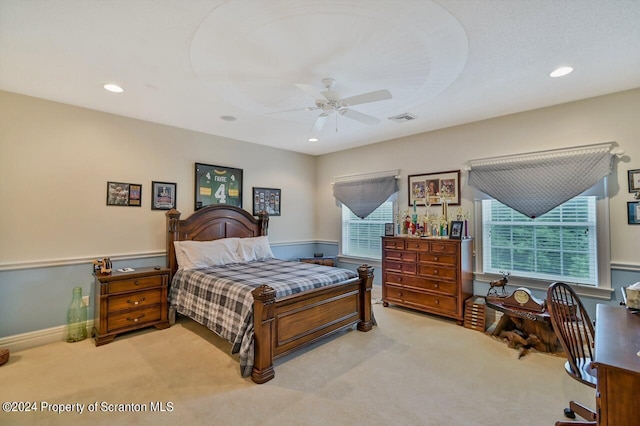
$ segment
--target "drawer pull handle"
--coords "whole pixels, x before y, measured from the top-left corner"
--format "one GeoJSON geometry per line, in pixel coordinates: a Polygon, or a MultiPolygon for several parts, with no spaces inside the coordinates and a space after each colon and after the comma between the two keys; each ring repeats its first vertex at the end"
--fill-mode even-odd
{"type": "Polygon", "coordinates": [[[436,283],[434,286],[435,289],[436,287],[436,290],[439,286],[440,285],[436,283]]]}
{"type": "Polygon", "coordinates": [[[139,281],[137,280],[135,280],[134,283],[134,285],[137,285],[135,286],[139,285],[139,281]]]}
{"type": "Polygon", "coordinates": [[[145,301],[147,299],[143,297],[143,298],[139,299],[141,300],[135,301],[127,300],[127,303],[135,305],[139,305],[138,304],[145,301]]]}
{"type": "Polygon", "coordinates": [[[439,275],[437,274],[439,273],[437,269],[434,269],[433,272],[435,275],[439,275]]]}
{"type": "Polygon", "coordinates": [[[401,276],[398,280],[398,282],[402,283],[403,281],[402,277],[401,276]]]}
{"type": "Polygon", "coordinates": [[[127,321],[136,322],[137,322],[141,319],[144,318],[145,314],[140,315],[139,317],[135,318],[131,318],[127,317],[127,321]]]}
{"type": "Polygon", "coordinates": [[[434,261],[437,261],[435,262],[439,261],[439,257],[437,256],[435,256],[434,261]]]}
{"type": "Polygon", "coordinates": [[[438,305],[439,304],[439,300],[435,300],[435,304],[438,305]]]}

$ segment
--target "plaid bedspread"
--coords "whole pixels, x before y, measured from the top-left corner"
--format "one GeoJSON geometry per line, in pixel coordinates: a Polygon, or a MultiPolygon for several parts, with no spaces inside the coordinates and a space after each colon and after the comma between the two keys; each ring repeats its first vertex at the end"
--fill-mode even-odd
{"type": "Polygon", "coordinates": [[[241,375],[246,376],[251,374],[254,359],[253,298],[251,291],[264,283],[275,289],[277,298],[332,284],[358,276],[355,272],[344,269],[300,262],[275,259],[259,261],[219,266],[203,269],[177,272],[172,281],[169,297],[169,305],[176,308],[177,312],[189,317],[202,324],[232,344],[232,354],[239,354],[241,375]]]}

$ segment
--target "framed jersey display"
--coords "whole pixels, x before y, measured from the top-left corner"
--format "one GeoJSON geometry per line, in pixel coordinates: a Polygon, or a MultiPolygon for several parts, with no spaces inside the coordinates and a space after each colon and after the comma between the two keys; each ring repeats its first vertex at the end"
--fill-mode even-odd
{"type": "Polygon", "coordinates": [[[242,181],[243,173],[242,169],[232,168],[229,167],[195,163],[195,211],[208,205],[223,204],[231,205],[242,208],[242,181]]]}

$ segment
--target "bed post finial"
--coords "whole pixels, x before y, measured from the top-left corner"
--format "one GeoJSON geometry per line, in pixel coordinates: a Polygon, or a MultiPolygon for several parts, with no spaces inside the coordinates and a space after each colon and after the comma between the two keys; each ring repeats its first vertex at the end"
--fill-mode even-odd
{"type": "Polygon", "coordinates": [[[167,253],[167,267],[171,270],[170,280],[177,269],[175,251],[175,247],[173,242],[179,240],[179,221],[181,213],[175,209],[171,209],[165,213],[166,217],[167,235],[166,247],[167,253]]]}
{"type": "Polygon", "coordinates": [[[268,235],[269,217],[269,215],[267,211],[263,210],[258,213],[258,219],[260,223],[260,236],[264,236],[268,235]]]}
{"type": "Polygon", "coordinates": [[[360,280],[360,291],[359,293],[361,309],[360,318],[361,321],[357,324],[357,330],[365,332],[371,330],[375,322],[373,315],[371,301],[371,293],[374,275],[373,273],[374,268],[366,264],[364,264],[357,268],[360,280]]]}

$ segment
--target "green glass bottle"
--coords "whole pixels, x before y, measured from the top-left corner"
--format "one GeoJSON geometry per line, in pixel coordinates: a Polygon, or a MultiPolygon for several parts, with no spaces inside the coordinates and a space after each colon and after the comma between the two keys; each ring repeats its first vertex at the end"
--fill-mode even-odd
{"type": "Polygon", "coordinates": [[[75,342],[83,340],[87,337],[87,308],[82,299],[82,287],[75,287],[73,290],[73,298],[68,310],[68,314],[67,318],[68,328],[67,342],[75,342]]]}

